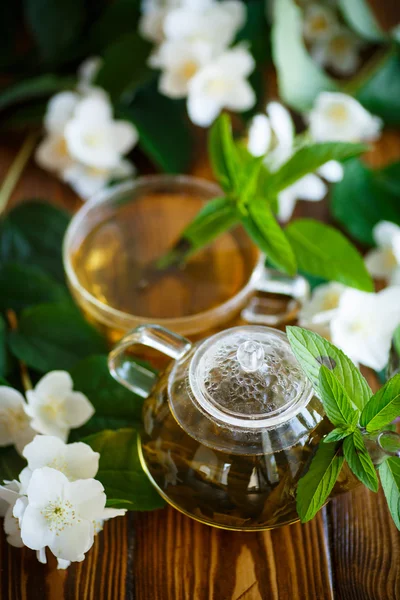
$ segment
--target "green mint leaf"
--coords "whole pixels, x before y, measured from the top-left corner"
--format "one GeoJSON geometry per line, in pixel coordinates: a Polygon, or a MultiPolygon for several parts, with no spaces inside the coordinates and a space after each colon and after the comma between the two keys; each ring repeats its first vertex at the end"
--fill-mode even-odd
{"type": "Polygon", "coordinates": [[[83,441],[91,446],[93,450],[100,453],[99,470],[96,477],[104,486],[107,497],[107,505],[117,508],[126,508],[130,510],[146,511],[161,508],[166,504],[155,490],[148,477],[142,469],[138,453],[138,434],[136,430],[127,428],[116,431],[103,431],[83,439],[83,441]]]}
{"type": "Polygon", "coordinates": [[[312,219],[299,219],[292,222],[285,228],[285,232],[291,244],[299,265],[299,269],[314,276],[319,276],[329,280],[334,280],[355,288],[366,291],[373,291],[373,282],[365,266],[363,259],[354,246],[338,231],[332,227],[312,219]]]}
{"type": "Polygon", "coordinates": [[[367,149],[365,145],[339,142],[327,142],[304,146],[295,152],[288,161],[281,166],[278,170],[271,175],[267,183],[267,187],[265,191],[267,195],[275,195],[291,185],[303,177],[307,174],[316,170],[330,160],[344,160],[359,155],[367,149]]]}
{"type": "Polygon", "coordinates": [[[391,379],[380,389],[371,398],[364,408],[361,415],[360,422],[361,426],[366,427],[368,432],[379,430],[387,425],[400,415],[400,374],[397,374],[391,379]]]}
{"type": "Polygon", "coordinates": [[[321,91],[336,91],[338,86],[335,81],[327,76],[321,67],[316,64],[305,45],[303,34],[303,11],[296,5],[295,0],[280,0],[274,3],[274,13],[272,21],[272,49],[273,61],[277,72],[279,95],[283,101],[296,110],[305,111],[311,109],[316,98],[321,91]]]}
{"type": "Polygon", "coordinates": [[[379,68],[374,68],[372,74],[357,92],[356,97],[363,105],[368,110],[373,114],[381,117],[386,124],[396,126],[400,125],[400,64],[399,51],[395,52],[386,53],[386,58],[379,68]]]}
{"type": "Polygon", "coordinates": [[[305,374],[311,382],[319,397],[323,396],[320,388],[319,375],[322,364],[331,370],[355,405],[362,410],[369,400],[372,394],[372,392],[367,382],[359,370],[346,355],[332,344],[316,333],[296,326],[288,326],[286,330],[291,347],[305,374]]]}
{"type": "Polygon", "coordinates": [[[9,333],[9,346],[13,355],[41,373],[45,373],[52,370],[61,369],[68,370],[80,360],[91,354],[97,354],[106,353],[108,349],[106,341],[84,318],[76,306],[71,301],[55,304],[42,304],[23,310],[18,325],[18,329],[9,333]]]}
{"type": "Polygon", "coordinates": [[[344,456],[350,468],[356,477],[373,492],[377,492],[379,485],[377,474],[374,466],[366,448],[362,435],[358,429],[356,429],[351,436],[345,438],[343,445],[344,456]]]}
{"type": "Polygon", "coordinates": [[[249,212],[247,216],[242,217],[242,222],[247,232],[253,240],[267,256],[271,263],[279,269],[290,275],[296,274],[296,260],[291,247],[283,231],[277,222],[266,200],[260,200],[256,202],[252,202],[248,208],[249,212]]]}
{"type": "Polygon", "coordinates": [[[391,457],[384,461],[379,467],[379,474],[382,485],[389,509],[396,527],[400,530],[400,458],[391,457]]]}
{"type": "Polygon", "coordinates": [[[354,418],[355,411],[352,407],[352,402],[346,391],[340,382],[332,372],[326,366],[321,365],[319,376],[319,385],[322,395],[321,399],[323,403],[326,413],[329,419],[335,426],[342,427],[346,425],[351,425],[354,418]]]}
{"type": "Polygon", "coordinates": [[[209,132],[208,145],[209,154],[213,171],[221,187],[229,194],[237,188],[239,172],[239,164],[237,150],[233,139],[231,123],[229,116],[224,113],[215,121],[209,132]]]}
{"type": "Polygon", "coordinates": [[[261,170],[263,166],[263,157],[259,157],[255,158],[250,155],[245,161],[242,161],[243,154],[240,158],[241,167],[239,172],[238,189],[236,193],[238,200],[238,205],[239,209],[246,206],[249,202],[257,196],[258,188],[258,182],[261,170]]]}
{"type": "Polygon", "coordinates": [[[342,454],[342,449],[340,444],[320,444],[307,472],[298,482],[296,501],[297,511],[302,523],[306,522],[313,518],[327,500],[337,479],[343,464],[344,458],[342,454]]]}
{"type": "Polygon", "coordinates": [[[373,237],[373,228],[380,221],[384,220],[391,221],[400,225],[400,205],[398,200],[400,193],[400,163],[396,162],[383,169],[371,169],[357,159],[353,159],[344,164],[344,175],[342,180],[333,185],[331,199],[331,209],[334,217],[353,238],[364,244],[371,245],[375,243],[373,237]],[[347,201],[352,197],[352,202],[347,201]]]}
{"type": "Polygon", "coordinates": [[[345,438],[353,433],[354,429],[353,427],[345,428],[338,427],[338,428],[333,429],[329,434],[324,437],[323,442],[326,443],[330,443],[337,442],[345,438]]]}

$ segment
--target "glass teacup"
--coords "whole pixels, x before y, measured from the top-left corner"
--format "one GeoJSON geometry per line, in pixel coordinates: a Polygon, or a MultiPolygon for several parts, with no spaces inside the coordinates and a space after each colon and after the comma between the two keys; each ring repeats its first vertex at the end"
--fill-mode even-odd
{"type": "Polygon", "coordinates": [[[156,175],[144,177],[111,188],[97,195],[82,207],[73,218],[66,233],[63,249],[64,264],[69,286],[76,301],[88,320],[105,333],[110,342],[114,343],[128,331],[146,322],[157,323],[175,332],[192,338],[203,337],[223,327],[241,323],[241,313],[246,321],[275,325],[295,317],[302,300],[308,293],[307,283],[301,278],[289,279],[265,268],[263,257],[240,226],[220,236],[214,243],[194,254],[183,266],[161,271],[154,270],[154,263],[177,242],[181,232],[208,200],[223,195],[221,189],[213,183],[189,176],[156,175]],[[254,298],[257,289],[261,293],[254,298]]]}

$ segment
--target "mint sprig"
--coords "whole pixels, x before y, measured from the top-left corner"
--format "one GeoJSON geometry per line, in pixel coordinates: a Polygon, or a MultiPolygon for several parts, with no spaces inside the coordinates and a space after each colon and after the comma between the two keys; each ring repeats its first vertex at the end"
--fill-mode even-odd
{"type": "MultiPolygon", "coordinates": [[[[367,382],[349,358],[337,348],[316,333],[297,327],[287,327],[287,334],[293,351],[307,377],[313,385],[324,406],[327,417],[335,427],[322,441],[306,472],[299,480],[296,499],[297,510],[302,523],[310,520],[327,501],[339,474],[344,461],[352,472],[366,487],[375,492],[379,489],[379,482],[376,470],[365,443],[365,434],[373,433],[374,438],[378,439],[378,432],[389,425],[400,414],[400,374],[392,378],[376,394],[372,394],[367,382]]],[[[400,457],[383,457],[383,462],[379,467],[379,474],[391,514],[396,525],[400,530],[400,457]]]]}
{"type": "Polygon", "coordinates": [[[309,219],[301,219],[293,222],[285,229],[280,226],[276,218],[278,194],[310,172],[314,171],[330,160],[346,160],[365,151],[365,146],[358,144],[332,142],[303,145],[274,173],[270,172],[261,157],[254,158],[241,143],[234,140],[229,117],[224,113],[216,121],[209,133],[209,154],[214,175],[227,197],[211,201],[184,230],[173,248],[156,262],[157,269],[179,265],[195,252],[212,241],[222,233],[241,223],[252,240],[265,254],[274,267],[289,275],[294,275],[298,268],[307,273],[327,279],[332,279],[363,290],[372,291],[372,281],[356,248],[339,232],[332,227],[309,219]]]}

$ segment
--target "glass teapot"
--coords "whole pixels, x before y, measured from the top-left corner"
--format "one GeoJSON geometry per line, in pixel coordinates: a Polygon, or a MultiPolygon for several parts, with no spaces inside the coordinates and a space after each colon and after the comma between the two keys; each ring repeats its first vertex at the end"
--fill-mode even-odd
{"type": "MultiPolygon", "coordinates": [[[[146,398],[143,409],[144,429],[139,450],[142,466],[161,495],[174,507],[198,521],[221,528],[240,530],[256,530],[273,528],[298,520],[295,498],[297,483],[304,472],[321,438],[333,428],[325,417],[323,407],[298,365],[285,334],[278,330],[262,326],[246,326],[229,329],[194,344],[184,338],[157,325],[139,326],[124,338],[109,355],[109,368],[114,378],[134,392],[146,398]],[[132,361],[131,347],[140,344],[157,350],[174,359],[159,377],[132,361]]],[[[358,483],[345,464],[333,491],[335,495],[353,488],[358,483]]]]}

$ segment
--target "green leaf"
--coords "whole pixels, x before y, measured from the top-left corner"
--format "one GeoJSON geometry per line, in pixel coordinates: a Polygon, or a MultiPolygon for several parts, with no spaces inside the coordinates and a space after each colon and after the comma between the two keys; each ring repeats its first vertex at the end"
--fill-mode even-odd
{"type": "Polygon", "coordinates": [[[378,392],[373,395],[363,410],[361,415],[360,422],[361,426],[366,427],[367,431],[370,432],[382,429],[400,415],[400,374],[397,374],[384,385],[378,392]]]}
{"type": "Polygon", "coordinates": [[[334,216],[349,234],[362,243],[370,245],[374,244],[372,232],[375,225],[382,220],[392,221],[400,225],[400,163],[394,163],[388,167],[378,170],[371,170],[355,158],[344,165],[344,176],[342,180],[334,185],[331,202],[331,208],[334,216]]]}
{"type": "Polygon", "coordinates": [[[40,98],[49,97],[53,94],[72,87],[75,82],[75,78],[57,76],[52,74],[46,74],[21,81],[4,89],[0,94],[0,110],[1,110],[19,103],[29,101],[40,98]]]}
{"type": "Polygon", "coordinates": [[[384,40],[386,36],[378,24],[366,0],[351,0],[351,3],[347,0],[339,0],[339,6],[345,19],[351,28],[361,36],[361,37],[373,42],[378,42],[384,40]]]}
{"type": "Polygon", "coordinates": [[[250,213],[246,216],[242,217],[242,222],[247,232],[253,240],[267,256],[274,266],[290,275],[296,274],[296,260],[291,247],[284,233],[279,225],[266,201],[260,200],[251,203],[248,209],[250,213]]]}
{"type": "Polygon", "coordinates": [[[69,220],[68,214],[49,204],[36,201],[22,204],[8,214],[0,225],[0,265],[10,262],[17,262],[30,265],[34,264],[59,281],[64,282],[64,273],[62,261],[62,242],[69,220]]]}
{"type": "Polygon", "coordinates": [[[57,369],[69,369],[74,366],[76,362],[90,354],[103,353],[107,352],[107,345],[104,339],[92,326],[88,324],[75,306],[70,302],[57,304],[43,304],[23,310],[19,321],[17,330],[10,332],[9,342],[12,353],[29,366],[41,372],[45,372],[57,369]]]}
{"type": "Polygon", "coordinates": [[[363,106],[373,114],[382,118],[387,125],[392,125],[396,126],[400,124],[400,52],[389,54],[383,65],[373,71],[372,75],[357,92],[356,97],[363,105],[363,106]]]}
{"type": "Polygon", "coordinates": [[[291,185],[307,174],[316,170],[330,160],[345,160],[351,158],[360,154],[366,150],[366,146],[362,144],[357,144],[337,142],[328,142],[304,146],[295,152],[288,161],[281,166],[277,171],[271,174],[266,183],[265,195],[274,195],[291,185]]]}
{"type": "Polygon", "coordinates": [[[26,22],[39,48],[43,61],[57,63],[62,59],[62,53],[70,44],[76,40],[82,31],[86,15],[85,8],[85,4],[80,0],[30,0],[24,0],[24,11],[26,22]]]}
{"type": "Polygon", "coordinates": [[[227,114],[223,112],[214,123],[210,129],[208,141],[208,149],[212,167],[214,174],[222,188],[228,193],[236,189],[238,181],[240,162],[239,164],[237,150],[233,139],[231,121],[227,114]]]}
{"type": "Polygon", "coordinates": [[[326,502],[333,488],[342,467],[344,459],[342,452],[341,445],[327,444],[320,444],[307,472],[298,482],[296,501],[297,511],[302,523],[311,520],[326,502]]]}
{"type": "Polygon", "coordinates": [[[372,394],[372,392],[367,382],[359,370],[346,355],[332,344],[316,333],[299,327],[291,326],[287,326],[286,331],[291,347],[305,374],[312,384],[319,397],[322,397],[322,392],[320,388],[319,375],[322,364],[330,369],[341,384],[348,395],[361,411],[369,400],[372,394]]]}
{"type": "Polygon", "coordinates": [[[100,453],[99,470],[96,477],[104,486],[108,505],[118,508],[125,508],[129,510],[146,511],[163,507],[165,503],[155,490],[141,466],[138,453],[138,433],[133,429],[122,429],[118,431],[105,431],[86,438],[82,441],[88,444],[96,451],[100,453]]]}
{"type": "Polygon", "coordinates": [[[60,284],[56,282],[38,267],[15,263],[10,263],[0,268],[0,288],[2,292],[0,296],[0,310],[12,309],[18,311],[29,306],[46,302],[58,302],[68,299],[69,295],[66,288],[60,284]]]}
{"type": "MultiPolygon", "coordinates": [[[[71,431],[73,440],[80,439],[85,436],[106,429],[119,429],[123,427],[140,426],[143,403],[143,399],[115,381],[108,371],[107,356],[103,355],[94,355],[83,359],[69,371],[74,383],[74,389],[83,393],[88,397],[95,409],[95,414],[86,424],[79,428],[71,431]]],[[[146,368],[153,370],[147,363],[146,368]]]]}
{"type": "Polygon", "coordinates": [[[8,365],[7,342],[7,327],[5,322],[2,316],[0,314],[0,377],[7,375],[8,365]]]}
{"type": "Polygon", "coordinates": [[[375,468],[366,448],[362,435],[358,429],[356,429],[351,436],[345,438],[343,445],[344,456],[351,470],[358,479],[372,491],[377,492],[379,485],[378,479],[375,468]]]}
{"type": "Polygon", "coordinates": [[[400,458],[392,458],[386,459],[379,467],[379,474],[382,485],[389,509],[396,527],[400,530],[400,458]]]}
{"type": "Polygon", "coordinates": [[[348,395],[343,386],[330,369],[322,364],[320,369],[319,378],[319,388],[322,394],[322,401],[327,415],[330,421],[337,427],[344,427],[351,424],[354,418],[355,411],[352,406],[352,400],[348,395]]]}
{"type": "Polygon", "coordinates": [[[279,95],[283,101],[298,110],[309,110],[318,94],[322,91],[337,91],[337,84],[327,76],[311,57],[305,45],[303,38],[303,13],[293,0],[280,0],[274,3],[274,14],[272,32],[272,49],[273,61],[278,74],[279,95]]]}
{"type": "Polygon", "coordinates": [[[119,118],[129,119],[137,128],[140,136],[139,144],[143,150],[156,165],[163,170],[170,173],[181,173],[186,171],[190,162],[192,153],[192,139],[187,120],[185,103],[162,96],[158,91],[156,85],[150,85],[137,91],[130,107],[121,107],[118,114],[119,118]]]}
{"type": "Polygon", "coordinates": [[[323,442],[326,443],[330,443],[337,442],[347,437],[353,433],[354,429],[355,428],[343,428],[339,427],[332,430],[329,434],[324,437],[323,442]]]}
{"type": "Polygon", "coordinates": [[[14,447],[0,447],[0,484],[2,484],[4,480],[9,480],[18,479],[20,472],[25,468],[27,464],[25,460],[18,454],[14,447]]]}
{"type": "Polygon", "coordinates": [[[123,94],[131,94],[138,87],[154,76],[154,72],[147,66],[147,61],[151,51],[152,45],[141,37],[139,33],[135,32],[124,35],[106,49],[104,56],[104,60],[96,79],[95,83],[106,90],[114,101],[118,101],[123,94]]]}
{"type": "MultiPolygon", "coordinates": [[[[90,53],[100,53],[103,49],[119,39],[124,35],[130,33],[135,30],[140,14],[140,6],[138,2],[132,2],[132,0],[117,0],[107,5],[96,22],[91,27],[88,33],[88,40],[87,44],[90,53]]],[[[124,62],[131,63],[124,56],[124,62]]]]}
{"type": "Polygon", "coordinates": [[[338,281],[348,286],[369,292],[374,290],[372,279],[367,271],[362,257],[351,243],[338,231],[332,227],[312,219],[299,219],[292,222],[285,228],[285,232],[290,242],[300,269],[314,276],[320,276],[330,280],[338,281]]]}

